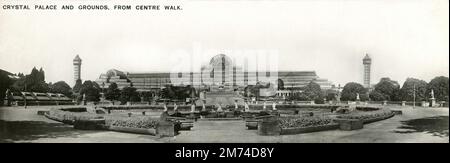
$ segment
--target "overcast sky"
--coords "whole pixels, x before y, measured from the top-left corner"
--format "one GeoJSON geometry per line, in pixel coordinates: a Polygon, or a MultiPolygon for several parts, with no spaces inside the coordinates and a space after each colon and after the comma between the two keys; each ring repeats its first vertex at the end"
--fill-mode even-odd
{"type": "MultiPolygon", "coordinates": [[[[233,52],[241,50],[276,50],[279,55],[279,69],[297,71],[316,71],[321,78],[326,78],[336,84],[344,84],[351,81],[363,82],[363,70],[362,59],[367,52],[372,58],[372,83],[376,83],[382,77],[389,77],[402,83],[408,77],[414,77],[429,81],[436,76],[449,76],[449,25],[448,21],[449,7],[448,0],[348,0],[258,1],[254,0],[248,1],[162,1],[158,2],[133,0],[133,4],[164,4],[170,2],[182,5],[183,11],[17,11],[0,9],[0,68],[14,73],[23,72],[29,73],[33,66],[41,67],[46,71],[46,82],[66,81],[73,86],[73,70],[72,59],[78,54],[83,59],[82,72],[82,80],[95,80],[101,74],[112,68],[130,72],[170,71],[172,67],[187,59],[179,51],[193,53],[195,46],[214,50],[200,59],[204,62],[220,52],[235,57],[233,52]]],[[[132,4],[124,1],[71,1],[55,1],[54,2],[75,4],[132,4]]],[[[21,1],[7,0],[0,2],[1,5],[19,3],[25,4],[49,4],[53,1],[21,1]]]]}

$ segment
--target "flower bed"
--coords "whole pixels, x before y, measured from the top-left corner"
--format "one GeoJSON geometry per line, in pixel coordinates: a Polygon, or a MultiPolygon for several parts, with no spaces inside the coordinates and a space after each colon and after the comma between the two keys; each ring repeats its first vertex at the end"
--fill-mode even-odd
{"type": "Polygon", "coordinates": [[[323,116],[317,116],[315,117],[280,117],[279,119],[281,128],[290,128],[303,127],[307,127],[322,126],[332,124],[333,122],[332,118],[327,117],[323,116]]]}
{"type": "Polygon", "coordinates": [[[53,120],[69,124],[73,124],[75,120],[83,120],[96,119],[103,118],[103,116],[95,115],[97,114],[92,114],[85,112],[73,112],[65,111],[58,109],[50,109],[48,113],[45,114],[46,117],[53,120]]]}
{"type": "Polygon", "coordinates": [[[121,127],[136,128],[147,129],[156,128],[157,125],[159,121],[158,119],[153,119],[149,117],[145,116],[122,117],[120,116],[106,116],[105,119],[105,125],[108,126],[121,127]]]}
{"type": "Polygon", "coordinates": [[[340,126],[336,123],[334,123],[332,118],[325,116],[303,117],[305,116],[291,116],[287,117],[279,117],[278,120],[280,129],[281,127],[280,134],[283,135],[292,134],[296,134],[321,131],[337,129],[340,126]]]}
{"type": "Polygon", "coordinates": [[[368,123],[375,122],[377,121],[386,119],[391,117],[395,115],[396,114],[389,109],[385,108],[379,108],[379,110],[371,111],[357,111],[353,113],[345,115],[341,115],[337,116],[337,118],[342,119],[358,119],[363,120],[364,123],[368,123]]]}
{"type": "MultiPolygon", "coordinates": [[[[131,117],[120,115],[112,115],[104,114],[101,116],[95,114],[84,112],[77,112],[86,108],[65,108],[63,109],[52,109],[47,113],[45,115],[47,118],[67,124],[74,125],[75,128],[82,129],[95,130],[99,129],[133,133],[154,135],[165,136],[173,136],[177,134],[179,130],[183,127],[179,121],[171,122],[173,121],[161,121],[160,119],[152,118],[148,116],[139,115],[131,116],[131,117]]],[[[188,124],[187,124],[188,129],[193,126],[188,124]]]]}
{"type": "Polygon", "coordinates": [[[281,130],[281,135],[297,134],[304,133],[314,132],[330,130],[334,130],[339,128],[339,124],[334,123],[330,123],[330,124],[320,126],[302,127],[283,128],[281,130]]]}

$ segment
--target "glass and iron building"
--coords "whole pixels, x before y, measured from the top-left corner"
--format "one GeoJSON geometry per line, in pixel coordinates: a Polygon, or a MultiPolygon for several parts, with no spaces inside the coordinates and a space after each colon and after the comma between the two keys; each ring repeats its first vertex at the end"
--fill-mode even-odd
{"type": "Polygon", "coordinates": [[[276,86],[278,81],[282,80],[285,89],[299,89],[305,86],[312,81],[313,81],[320,85],[322,89],[331,89],[333,85],[328,79],[320,78],[315,71],[290,71],[262,72],[248,71],[245,64],[242,66],[235,65],[229,57],[223,54],[220,54],[213,57],[208,64],[202,65],[200,70],[196,72],[188,72],[172,73],[168,72],[148,73],[138,73],[124,72],[114,69],[112,69],[101,75],[96,81],[101,87],[107,88],[110,83],[116,83],[120,89],[127,86],[133,86],[140,92],[157,92],[167,85],[190,85],[197,89],[208,89],[211,87],[225,85],[237,89],[243,89],[250,85],[254,85],[257,83],[270,83],[276,86]]]}

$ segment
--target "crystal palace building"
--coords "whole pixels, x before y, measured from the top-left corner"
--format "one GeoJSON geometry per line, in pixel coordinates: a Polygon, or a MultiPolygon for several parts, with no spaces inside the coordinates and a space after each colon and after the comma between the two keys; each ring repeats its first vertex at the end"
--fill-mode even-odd
{"type": "Polygon", "coordinates": [[[277,87],[277,82],[282,81],[285,89],[290,90],[291,91],[277,91],[277,95],[289,96],[293,91],[291,90],[298,90],[312,81],[320,85],[323,90],[330,89],[334,86],[327,79],[319,78],[314,71],[288,71],[266,72],[260,72],[248,71],[245,65],[243,66],[236,66],[229,57],[223,54],[220,54],[213,57],[207,65],[203,65],[198,72],[178,73],[172,73],[168,72],[162,73],[128,73],[113,69],[112,69],[101,75],[96,81],[101,87],[106,88],[112,83],[116,83],[120,89],[129,86],[133,86],[140,92],[157,92],[168,85],[190,85],[197,89],[207,89],[212,86],[219,86],[223,85],[231,87],[235,89],[241,89],[241,90],[250,85],[254,85],[257,83],[271,83],[277,87]],[[268,77],[271,73],[272,77],[268,77]]]}

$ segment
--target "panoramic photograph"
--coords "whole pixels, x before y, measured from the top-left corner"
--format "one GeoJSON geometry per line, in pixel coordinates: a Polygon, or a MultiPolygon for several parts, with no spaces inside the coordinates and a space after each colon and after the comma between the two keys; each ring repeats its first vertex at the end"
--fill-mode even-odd
{"type": "MultiPolygon", "coordinates": [[[[334,0],[282,0],[276,1],[242,0],[148,0],[130,1],[112,0],[104,1],[48,0],[44,1],[24,0],[1,0],[0,8],[0,143],[449,143],[449,2],[445,0],[334,0]]],[[[258,153],[271,155],[273,150],[262,148],[258,153]]]]}

